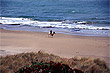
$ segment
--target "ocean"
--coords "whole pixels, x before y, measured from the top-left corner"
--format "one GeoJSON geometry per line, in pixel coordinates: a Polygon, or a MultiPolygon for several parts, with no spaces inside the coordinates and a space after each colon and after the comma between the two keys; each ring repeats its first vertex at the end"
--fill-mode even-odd
{"type": "Polygon", "coordinates": [[[0,28],[2,28],[8,30],[20,30],[38,32],[47,32],[50,30],[52,30],[58,33],[68,34],[86,36],[99,36],[110,37],[110,11],[109,0],[1,0],[0,5],[0,28]],[[8,25],[10,24],[17,24],[15,25],[8,25]]]}

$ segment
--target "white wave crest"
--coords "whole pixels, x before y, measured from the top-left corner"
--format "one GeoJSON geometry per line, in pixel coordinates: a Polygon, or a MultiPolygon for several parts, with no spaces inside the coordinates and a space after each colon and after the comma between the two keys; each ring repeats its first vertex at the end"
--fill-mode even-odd
{"type": "Polygon", "coordinates": [[[75,11],[72,11],[72,13],[75,13],[75,11]]]}
{"type": "Polygon", "coordinates": [[[58,22],[54,22],[56,21],[51,22],[47,21],[36,21],[31,19],[25,18],[14,18],[4,17],[0,17],[0,23],[5,24],[14,24],[27,25],[36,26],[43,27],[47,27],[51,26],[52,27],[65,28],[70,28],[77,29],[75,28],[80,29],[85,29],[98,30],[110,30],[110,27],[101,27],[90,25],[85,25],[86,21],[81,21],[72,23],[64,22],[66,21],[58,22]]]}

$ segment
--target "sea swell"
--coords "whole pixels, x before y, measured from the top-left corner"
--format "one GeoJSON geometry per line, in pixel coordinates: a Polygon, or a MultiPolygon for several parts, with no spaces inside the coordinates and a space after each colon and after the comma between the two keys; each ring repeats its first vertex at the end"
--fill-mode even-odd
{"type": "Polygon", "coordinates": [[[42,21],[35,20],[30,18],[18,18],[4,17],[0,17],[0,22],[1,24],[5,24],[18,25],[18,24],[22,26],[27,25],[32,26],[36,26],[42,28],[60,28],[75,29],[80,29],[95,30],[110,30],[110,27],[108,26],[109,27],[105,26],[95,26],[93,25],[98,23],[97,22],[85,21],[79,21],[65,20],[60,21],[56,20],[42,21]]]}

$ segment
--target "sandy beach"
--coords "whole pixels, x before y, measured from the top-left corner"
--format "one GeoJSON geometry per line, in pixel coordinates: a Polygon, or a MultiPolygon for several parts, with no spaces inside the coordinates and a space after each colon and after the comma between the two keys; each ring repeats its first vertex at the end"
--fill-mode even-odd
{"type": "Polygon", "coordinates": [[[109,62],[110,60],[110,53],[109,55],[110,49],[110,45],[109,47],[110,41],[109,43],[110,38],[108,37],[96,37],[82,36],[70,35],[60,34],[56,34],[53,38],[49,38],[47,34],[49,33],[40,32],[36,32],[22,31],[8,30],[0,29],[0,55],[2,56],[15,54],[19,53],[28,52],[38,52],[40,50],[45,51],[43,52],[54,54],[59,56],[64,57],[70,58],[75,56],[84,57],[103,58],[101,59],[103,59],[107,62],[109,62]]]}

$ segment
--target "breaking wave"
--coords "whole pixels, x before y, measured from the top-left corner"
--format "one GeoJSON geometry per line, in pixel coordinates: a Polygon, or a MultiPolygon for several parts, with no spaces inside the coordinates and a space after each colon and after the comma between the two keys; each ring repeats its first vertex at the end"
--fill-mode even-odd
{"type": "Polygon", "coordinates": [[[4,17],[0,17],[0,23],[3,24],[11,24],[15,25],[13,24],[20,25],[24,25],[37,26],[43,28],[68,28],[72,29],[70,28],[75,29],[81,29],[96,30],[110,30],[110,27],[104,26],[99,26],[101,27],[92,25],[96,23],[92,22],[86,21],[71,21],[67,20],[63,21],[39,21],[28,18],[16,18],[4,17]]]}

